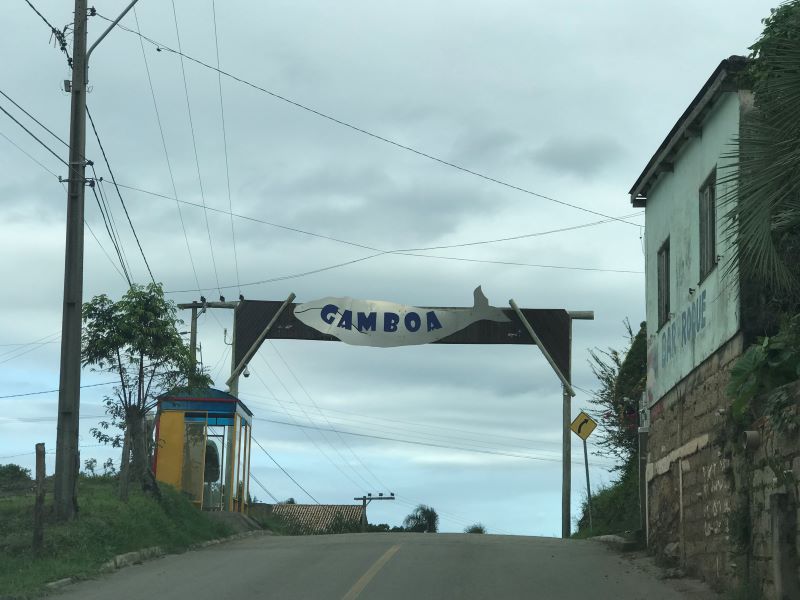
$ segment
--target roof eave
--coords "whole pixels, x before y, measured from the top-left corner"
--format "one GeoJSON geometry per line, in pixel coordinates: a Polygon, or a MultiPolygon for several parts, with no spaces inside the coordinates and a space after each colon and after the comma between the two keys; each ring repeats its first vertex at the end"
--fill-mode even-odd
{"type": "Polygon", "coordinates": [[[672,171],[675,156],[686,142],[701,135],[701,120],[720,94],[727,91],[737,91],[740,87],[738,82],[731,76],[739,73],[746,67],[747,58],[739,56],[731,56],[720,63],[676,123],[650,160],[629,192],[632,207],[642,208],[646,206],[647,193],[662,173],[672,171]]]}

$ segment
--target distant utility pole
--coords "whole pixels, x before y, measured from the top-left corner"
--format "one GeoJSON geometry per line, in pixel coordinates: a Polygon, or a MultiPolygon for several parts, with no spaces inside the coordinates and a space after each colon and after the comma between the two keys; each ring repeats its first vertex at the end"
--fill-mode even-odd
{"type": "MultiPolygon", "coordinates": [[[[383,493],[379,493],[377,496],[373,496],[370,492],[366,495],[359,497],[355,497],[354,500],[362,502],[363,510],[363,518],[366,523],[366,510],[367,506],[371,501],[376,500],[395,500],[395,496],[392,491],[389,496],[385,496],[383,493]]],[[[363,531],[363,524],[362,529],[363,531]]]]}
{"type": "Polygon", "coordinates": [[[88,80],[88,63],[91,52],[138,0],[133,0],[87,51],[87,0],[75,0],[71,86],[70,143],[68,167],[67,214],[59,392],[54,491],[54,504],[57,517],[61,520],[71,520],[77,512],[77,478],[79,470],[79,456],[78,445],[81,365],[81,320],[83,281],[85,168],[87,163],[85,156],[86,112],[86,92],[88,80]]]}
{"type": "Polygon", "coordinates": [[[180,309],[191,309],[192,313],[190,328],[190,348],[192,368],[196,370],[197,358],[197,321],[200,315],[210,308],[217,308],[234,309],[238,306],[238,301],[227,302],[222,299],[218,302],[209,302],[202,296],[199,302],[184,303],[176,305],[180,309]]]}

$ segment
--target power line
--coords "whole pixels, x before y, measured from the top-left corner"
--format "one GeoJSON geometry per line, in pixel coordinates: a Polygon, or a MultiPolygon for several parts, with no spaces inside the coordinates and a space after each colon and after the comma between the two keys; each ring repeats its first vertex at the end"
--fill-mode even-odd
{"type": "Polygon", "coordinates": [[[0,354],[0,357],[6,356],[12,354],[30,346],[38,346],[56,342],[59,340],[45,341],[60,335],[60,330],[33,341],[19,344],[8,344],[8,346],[17,346],[0,354]]]}
{"type": "MultiPolygon", "coordinates": [[[[182,77],[185,93],[187,111],[191,134],[201,200],[203,205],[205,221],[210,249],[212,264],[218,291],[222,296],[219,286],[219,280],[209,223],[201,172],[191,109],[187,79],[182,52],[181,51],[180,64],[182,77]]],[[[180,38],[177,14],[174,0],[171,1],[174,19],[176,36],[179,50],[181,50],[181,42],[180,38]]]]}
{"type": "Polygon", "coordinates": [[[4,133],[0,132],[0,137],[2,137],[21,152],[47,172],[57,179],[60,177],[57,174],[51,170],[41,162],[26,151],[12,140],[5,135],[4,133]]]}
{"type": "MultiPolygon", "coordinates": [[[[452,162],[372,132],[363,128],[337,118],[270,90],[188,55],[183,53],[180,44],[178,50],[173,49],[129,28],[117,25],[122,29],[138,36],[162,51],[170,52],[220,74],[290,105],[334,123],[388,144],[415,154],[457,170],[505,187],[564,206],[605,218],[614,220],[638,227],[638,224],[616,217],[563,201],[531,190],[462,166],[452,162]]],[[[98,14],[101,18],[110,21],[107,17],[98,14]]]]}
{"type": "Polygon", "coordinates": [[[51,31],[51,39],[55,38],[59,45],[61,51],[66,55],[69,66],[72,67],[72,61],[67,48],[66,36],[65,35],[66,27],[62,31],[53,26],[35,6],[28,0],[24,0],[28,5],[48,27],[51,31]]]}
{"type": "MultiPolygon", "coordinates": [[[[317,411],[324,419],[327,423],[329,427],[333,428],[333,426],[328,418],[322,411],[316,402],[302,383],[294,371],[290,366],[273,342],[269,339],[269,344],[287,369],[306,396],[310,400],[317,411]]],[[[336,432],[338,439],[343,443],[350,453],[356,460],[366,471],[380,487],[387,491],[390,491],[389,486],[382,482],[362,459],[358,456],[350,445],[339,432],[336,432]]]]}
{"type": "MultiPolygon", "coordinates": [[[[232,205],[232,199],[230,183],[229,158],[228,153],[224,106],[221,73],[217,73],[219,95],[220,109],[225,165],[226,180],[228,201],[228,206],[230,214],[230,219],[235,268],[236,280],[238,285],[240,281],[237,247],[232,205]]],[[[216,54],[217,70],[220,66],[219,41],[217,27],[215,0],[212,0],[212,11],[216,54]]]]}
{"type": "Polygon", "coordinates": [[[43,147],[52,155],[63,164],[70,169],[70,165],[46,144],[23,124],[4,108],[0,105],[0,110],[4,113],[43,147]]]}
{"type": "Polygon", "coordinates": [[[620,269],[556,265],[539,264],[494,260],[432,255],[398,252],[394,254],[414,257],[477,263],[513,266],[518,266],[536,268],[563,270],[571,270],[597,272],[632,274],[644,274],[644,271],[620,269]]]}
{"type": "Polygon", "coordinates": [[[17,108],[51,135],[65,146],[68,148],[69,144],[25,109],[9,96],[4,91],[0,90],[0,94],[12,103],[17,108]]]}
{"type": "MultiPolygon", "coordinates": [[[[50,393],[55,393],[61,390],[57,388],[55,389],[45,390],[41,391],[17,394],[6,395],[0,396],[0,399],[5,399],[47,394],[50,393]]],[[[80,388],[83,389],[103,386],[112,385],[117,382],[111,381],[110,382],[98,383],[97,384],[81,385],[80,388]]]]}
{"type": "MultiPolygon", "coordinates": [[[[407,444],[448,449],[492,455],[504,456],[529,460],[561,463],[563,459],[537,456],[493,450],[483,449],[468,448],[430,442],[415,441],[398,438],[340,430],[342,434],[373,439],[403,443],[407,444]]],[[[312,429],[324,429],[319,427],[286,422],[272,419],[254,417],[254,420],[296,427],[312,429]]],[[[610,466],[596,463],[590,463],[591,466],[604,467],[610,466]]],[[[573,464],[582,465],[583,461],[572,461],[573,464]]]]}
{"type": "Polygon", "coordinates": [[[155,280],[148,261],[143,249],[137,233],[133,224],[129,213],[118,186],[117,186],[115,177],[107,156],[91,113],[87,104],[86,112],[100,150],[112,181],[132,232],[153,284],[155,280]]]}
{"type": "Polygon", "coordinates": [[[250,472],[250,476],[268,496],[273,499],[274,503],[279,503],[279,500],[264,486],[251,470],[250,472]]]}
{"type": "Polygon", "coordinates": [[[264,447],[260,444],[256,438],[251,436],[252,440],[270,459],[292,482],[307,495],[317,504],[321,503],[312,495],[293,477],[280,465],[264,447]]]}
{"type": "Polygon", "coordinates": [[[96,185],[92,185],[90,188],[95,198],[102,216],[105,227],[114,248],[117,254],[124,276],[128,283],[129,287],[133,285],[128,268],[125,263],[119,242],[115,237],[111,226],[104,210],[103,204],[98,196],[96,189],[96,185]]]}
{"type": "MultiPolygon", "coordinates": [[[[302,430],[305,436],[336,470],[352,484],[356,487],[361,487],[361,485],[343,470],[306,430],[302,430]]],[[[296,404],[298,404],[284,383],[262,355],[258,355],[273,375],[283,387],[292,401],[296,404]]],[[[273,393],[265,381],[251,365],[250,370],[268,391],[271,395],[273,393]]],[[[299,425],[297,420],[294,415],[290,414],[281,401],[276,398],[284,411],[294,423],[299,425]]],[[[338,453],[338,451],[322,432],[319,433],[321,437],[334,451],[338,453]]],[[[306,412],[301,407],[301,410],[310,424],[316,425],[306,412]]],[[[339,455],[345,465],[347,464],[340,452],[339,455]]],[[[367,485],[366,489],[370,487],[370,484],[361,478],[367,485]]],[[[357,476],[361,476],[360,475],[354,470],[357,476]]]]}
{"type": "MultiPolygon", "coordinates": [[[[178,195],[176,183],[169,156],[157,101],[144,46],[140,35],[139,40],[148,83],[150,89],[156,118],[166,162],[167,168],[172,186],[174,199],[175,201],[191,267],[198,290],[200,290],[200,284],[192,254],[178,195]]],[[[133,11],[137,29],[140,29],[138,14],[134,6],[133,11]]],[[[126,187],[119,184],[119,187],[126,187]]]]}

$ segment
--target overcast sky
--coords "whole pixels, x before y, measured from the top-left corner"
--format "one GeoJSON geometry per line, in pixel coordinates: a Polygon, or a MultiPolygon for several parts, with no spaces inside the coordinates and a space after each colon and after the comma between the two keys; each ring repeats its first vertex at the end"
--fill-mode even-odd
{"type": "MultiPolygon", "coordinates": [[[[345,127],[229,78],[222,78],[230,199],[217,73],[184,60],[194,144],[179,56],[143,44],[168,153],[166,157],[138,36],[114,30],[92,56],[88,103],[118,182],[168,197],[121,190],[152,271],[177,303],[220,296],[281,300],[294,291],[299,303],[333,295],[427,306],[468,306],[479,283],[493,305],[505,307],[511,297],[524,307],[595,311],[596,321],[574,323],[573,380],[583,391],[596,388],[587,361],[589,347],[623,347],[625,318],[637,325],[644,317],[643,213],[631,208],[627,192],[653,152],[721,59],[747,52],[775,0],[680,2],[478,2],[244,2],[216,2],[221,69],[271,92],[406,146],[553,199],[626,220],[511,241],[417,252],[439,258],[386,254],[330,270],[270,283],[255,283],[360,259],[376,252],[295,231],[299,230],[384,250],[463,244],[595,223],[602,217],[487,181],[345,127]],[[198,208],[175,203],[176,198],[291,229],[234,217],[235,246],[229,214],[198,208]]],[[[384,349],[295,341],[264,344],[239,389],[256,416],[254,435],[287,470],[321,502],[344,503],[365,492],[395,491],[400,501],[372,503],[368,519],[397,525],[417,502],[432,505],[442,515],[441,530],[454,532],[480,520],[491,532],[560,535],[561,386],[537,347],[429,346],[384,349]],[[336,429],[375,437],[320,432],[297,425],[336,429]],[[392,438],[453,448],[435,447],[376,438],[392,438]]],[[[0,396],[57,388],[65,223],[64,166],[1,113],[0,280],[7,282],[0,303],[0,396]]],[[[22,0],[8,0],[4,17],[2,90],[65,140],[69,132],[69,95],[60,89],[70,75],[63,55],[49,42],[50,30],[22,0]]],[[[54,450],[57,394],[0,399],[0,461],[31,465],[36,441],[54,450]]],[[[86,232],[84,300],[104,292],[117,299],[127,288],[93,196],[86,194],[86,232]]],[[[211,0],[175,0],[182,51],[208,64],[217,64],[211,0]]],[[[222,389],[231,362],[222,329],[231,330],[231,312],[217,309],[199,318],[203,360],[222,389]]],[[[170,0],[141,0],[136,10],[143,35],[177,49],[176,28],[170,0]]],[[[106,386],[82,393],[81,458],[113,456],[89,436],[106,386]]],[[[310,501],[256,448],[251,469],[273,495],[310,501]]],[[[147,273],[118,201],[105,186],[134,281],[147,283],[147,273]]],[[[69,1],[39,0],[33,3],[58,28],[73,20],[69,1]]],[[[573,518],[585,493],[581,446],[573,443],[573,518]]],[[[65,160],[66,148],[0,97],[0,104],[22,120],[65,160]]],[[[590,457],[593,487],[611,481],[608,458],[590,457]]],[[[114,18],[128,0],[96,2],[99,14],[114,18]]],[[[108,179],[97,144],[89,132],[87,155],[108,179]]],[[[90,43],[108,24],[96,16],[89,21],[90,43]]],[[[573,402],[573,414],[586,407],[589,395],[581,390],[573,402]]],[[[85,372],[83,384],[109,382],[110,376],[85,372]]],[[[136,28],[133,12],[122,23],[136,28]]],[[[253,484],[258,499],[269,498],[253,484]]]]}

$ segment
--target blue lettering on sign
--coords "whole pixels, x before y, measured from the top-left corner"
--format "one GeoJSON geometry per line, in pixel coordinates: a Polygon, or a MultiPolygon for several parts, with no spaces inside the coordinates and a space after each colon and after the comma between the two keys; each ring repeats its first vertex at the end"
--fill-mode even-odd
{"type": "Polygon", "coordinates": [[[693,344],[700,332],[704,330],[707,324],[706,311],[706,300],[707,294],[705,290],[680,314],[680,318],[667,324],[661,332],[659,342],[659,350],[661,367],[665,368],[670,361],[688,344],[693,344]]]}
{"type": "Polygon", "coordinates": [[[337,326],[340,328],[344,328],[350,330],[352,327],[352,311],[348,310],[344,310],[337,326]]]}
{"type": "Polygon", "coordinates": [[[427,331],[429,332],[440,328],[441,330],[442,326],[434,311],[430,311],[426,314],[427,326],[427,331]]]}
{"type": "Polygon", "coordinates": [[[384,315],[384,332],[396,332],[398,328],[398,324],[400,320],[399,315],[387,311],[384,315]]]}
{"type": "MultiPolygon", "coordinates": [[[[352,310],[340,311],[338,306],[329,303],[320,310],[320,319],[328,325],[333,325],[337,315],[341,315],[335,326],[352,331],[354,325],[354,316],[352,310]]],[[[361,332],[377,331],[378,312],[357,312],[355,316],[355,328],[361,332]]],[[[422,318],[419,313],[411,311],[406,313],[402,321],[407,331],[414,333],[420,330],[422,326],[422,318]]],[[[400,315],[387,311],[383,316],[383,331],[389,333],[397,333],[401,320],[400,315]]],[[[426,327],[428,332],[444,328],[434,311],[428,311],[425,316],[426,327]]]]}
{"type": "Polygon", "coordinates": [[[357,314],[357,329],[362,332],[369,331],[376,331],[377,314],[374,312],[367,313],[359,312],[357,314]]]}
{"type": "Polygon", "coordinates": [[[405,315],[404,322],[407,329],[411,332],[415,332],[419,330],[421,325],[421,318],[416,312],[410,312],[405,315]]]}
{"type": "Polygon", "coordinates": [[[336,305],[328,304],[321,311],[320,315],[322,320],[329,325],[333,323],[336,314],[338,314],[338,308],[336,305]]]}

